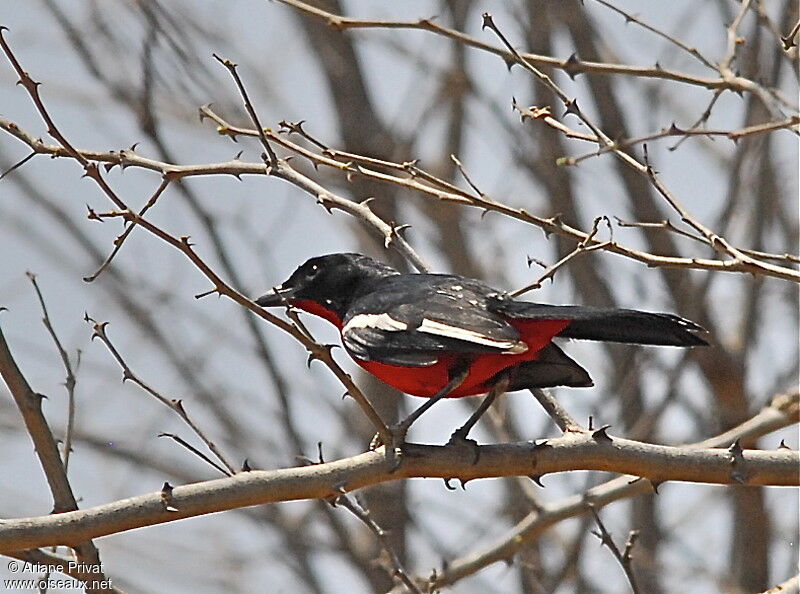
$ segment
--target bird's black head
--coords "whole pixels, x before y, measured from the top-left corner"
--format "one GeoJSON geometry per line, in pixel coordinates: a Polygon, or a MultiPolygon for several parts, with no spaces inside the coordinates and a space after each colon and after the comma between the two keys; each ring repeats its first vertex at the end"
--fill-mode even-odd
{"type": "Polygon", "coordinates": [[[311,258],[303,264],[284,282],[256,300],[256,304],[266,307],[280,306],[289,303],[316,315],[320,315],[336,323],[334,319],[316,306],[333,313],[341,321],[354,297],[372,282],[384,277],[399,274],[396,270],[361,254],[349,253],[338,253],[311,258]]]}

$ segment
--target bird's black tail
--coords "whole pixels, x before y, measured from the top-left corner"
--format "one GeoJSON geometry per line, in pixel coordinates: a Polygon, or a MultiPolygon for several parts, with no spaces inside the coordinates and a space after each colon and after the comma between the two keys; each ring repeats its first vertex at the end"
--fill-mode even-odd
{"type": "Polygon", "coordinates": [[[689,347],[694,346],[708,346],[707,342],[695,333],[706,332],[702,327],[691,321],[672,314],[646,312],[633,310],[600,308],[576,306],[558,306],[503,300],[497,303],[497,310],[510,318],[550,320],[555,319],[570,320],[569,325],[559,333],[559,337],[575,339],[639,344],[689,347]]]}

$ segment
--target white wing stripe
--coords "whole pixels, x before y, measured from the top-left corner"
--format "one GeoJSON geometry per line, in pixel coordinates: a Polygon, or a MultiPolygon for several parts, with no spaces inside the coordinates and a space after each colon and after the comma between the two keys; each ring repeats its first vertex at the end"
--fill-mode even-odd
{"type": "Polygon", "coordinates": [[[386,312],[381,314],[360,314],[355,316],[343,327],[342,332],[346,333],[351,330],[359,328],[370,328],[388,331],[403,331],[409,327],[405,323],[394,319],[386,312]]]}
{"type": "Polygon", "coordinates": [[[478,332],[441,323],[433,320],[423,319],[422,324],[416,329],[424,333],[461,340],[493,347],[500,349],[505,349],[505,352],[512,354],[522,353],[528,350],[527,346],[524,342],[518,341],[497,340],[486,336],[478,332]]]}

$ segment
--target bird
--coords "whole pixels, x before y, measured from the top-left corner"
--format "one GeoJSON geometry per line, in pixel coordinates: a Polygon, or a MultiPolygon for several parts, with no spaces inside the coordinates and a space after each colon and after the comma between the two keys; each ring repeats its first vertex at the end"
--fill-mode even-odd
{"type": "Polygon", "coordinates": [[[292,307],[325,319],[338,329],[344,349],[360,367],[386,384],[408,394],[430,399],[393,427],[393,433],[401,443],[412,423],[438,400],[488,394],[464,426],[452,434],[451,441],[465,438],[480,416],[502,392],[561,386],[581,388],[594,386],[589,373],[565,353],[554,340],[566,339],[683,347],[707,346],[702,326],[676,315],[623,309],[523,302],[478,280],[452,274],[404,273],[364,255],[355,253],[335,253],[311,258],[297,268],[288,279],[255,300],[262,307],[292,307]]]}

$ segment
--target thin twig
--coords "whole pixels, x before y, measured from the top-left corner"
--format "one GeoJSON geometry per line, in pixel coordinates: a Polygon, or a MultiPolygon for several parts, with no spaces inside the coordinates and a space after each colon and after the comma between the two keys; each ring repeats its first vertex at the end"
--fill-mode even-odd
{"type": "Polygon", "coordinates": [[[563,433],[572,432],[581,432],[585,430],[550,393],[547,389],[535,388],[530,391],[563,433]]]}
{"type": "Polygon", "coordinates": [[[242,97],[246,109],[256,129],[259,133],[259,137],[268,157],[268,163],[272,168],[278,165],[278,158],[264,133],[264,130],[260,123],[257,113],[250,100],[245,87],[237,71],[237,64],[228,59],[224,59],[215,53],[213,57],[228,70],[235,82],[242,97]]]}
{"type": "Polygon", "coordinates": [[[640,590],[631,566],[631,559],[630,554],[633,546],[638,535],[637,531],[632,531],[625,546],[624,552],[621,552],[614,542],[612,537],[604,525],[594,505],[588,502],[587,506],[594,518],[600,532],[592,531],[592,533],[600,539],[602,544],[608,548],[623,570],[634,594],[639,594],[640,590]]]}
{"type": "Polygon", "coordinates": [[[19,82],[28,93],[42,119],[46,125],[48,133],[61,144],[67,155],[75,159],[83,166],[86,176],[92,178],[115,205],[120,208],[127,209],[125,204],[106,182],[101,175],[96,164],[87,159],[73,147],[60,131],[44,105],[39,93],[39,83],[33,80],[23,68],[10,48],[3,34],[9,29],[0,25],[0,45],[19,77],[19,82]]]}
{"type": "MultiPolygon", "coordinates": [[[[560,59],[549,56],[518,52],[528,62],[541,66],[558,68],[572,75],[579,73],[586,74],[618,75],[668,80],[680,83],[694,85],[713,90],[721,89],[742,92],[754,93],[762,102],[768,103],[771,98],[786,105],[786,100],[773,94],[754,81],[738,76],[704,78],[655,66],[645,67],[578,60],[560,59]]],[[[379,28],[394,29],[410,29],[426,31],[451,39],[463,44],[500,57],[507,63],[516,62],[516,57],[512,51],[491,45],[457,30],[438,25],[433,19],[421,19],[414,21],[380,21],[351,18],[325,11],[300,0],[280,0],[281,3],[288,5],[322,20],[331,27],[339,30],[379,28]]],[[[795,109],[790,104],[786,106],[795,109]]]]}
{"type": "Polygon", "coordinates": [[[265,310],[224,282],[193,249],[188,237],[176,238],[159,227],[130,211],[107,214],[110,218],[121,217],[130,221],[135,220],[137,224],[166,243],[181,251],[212,284],[212,293],[223,295],[252,311],[257,315],[289,334],[301,343],[309,353],[310,358],[322,361],[344,386],[348,394],[353,397],[373,424],[379,434],[389,442],[390,434],[386,425],[358,387],[334,360],[328,346],[321,345],[310,339],[296,326],[265,310]]]}
{"type": "Polygon", "coordinates": [[[512,297],[517,297],[532,290],[539,289],[545,281],[554,277],[557,271],[578,256],[593,251],[603,249],[612,244],[611,240],[586,245],[593,241],[598,231],[598,227],[601,220],[605,220],[608,225],[610,230],[611,228],[609,219],[604,216],[595,218],[591,229],[587,236],[586,240],[579,242],[574,250],[562,258],[554,264],[546,268],[542,275],[534,282],[511,292],[507,294],[512,297]]]}
{"type": "Polygon", "coordinates": [[[358,502],[350,498],[344,492],[334,499],[334,504],[343,507],[349,511],[365,525],[374,535],[384,553],[388,558],[391,568],[390,573],[393,578],[398,578],[405,586],[408,590],[414,594],[423,594],[419,587],[414,581],[405,569],[399,557],[390,544],[385,531],[373,520],[369,511],[358,502]]]}
{"type": "Polygon", "coordinates": [[[800,30],[800,19],[793,27],[789,34],[785,37],[781,37],[781,41],[784,49],[786,52],[797,45],[795,39],[797,35],[800,30]]]}
{"type": "Polygon", "coordinates": [[[106,346],[123,371],[123,381],[131,381],[177,414],[207,446],[224,466],[227,471],[214,464],[214,466],[230,476],[236,473],[236,469],[226,458],[219,448],[205,434],[187,413],[181,399],[171,399],[164,396],[145,382],[134,373],[109,338],[106,331],[107,323],[99,323],[87,314],[84,320],[92,326],[93,332],[93,338],[99,338],[106,346]]]}
{"type": "Polygon", "coordinates": [[[624,17],[626,24],[630,22],[634,23],[684,50],[710,69],[716,70],[717,68],[711,61],[704,56],[695,48],[687,45],[678,39],[646,23],[637,17],[623,10],[604,0],[594,0],[598,3],[624,17]]]}
{"type": "Polygon", "coordinates": [[[217,470],[225,476],[232,476],[231,470],[222,466],[214,461],[207,455],[189,443],[178,435],[173,433],[165,433],[167,432],[158,434],[158,437],[167,437],[171,439],[188,450],[195,455],[217,470]]]}
{"type": "MultiPolygon", "coordinates": [[[[54,502],[53,514],[74,512],[79,509],[70,484],[56,443],[41,407],[44,395],[34,392],[19,368],[11,353],[0,327],[0,374],[8,387],[21,413],[27,430],[31,438],[52,494],[54,502]]],[[[101,565],[98,551],[91,539],[78,539],[78,544],[72,545],[83,564],[80,571],[82,579],[96,583],[106,582],[106,586],[110,584],[106,579],[101,565]],[[84,566],[89,571],[83,571],[84,566]]],[[[110,592],[110,587],[92,587],[89,592],[110,592]]],[[[24,549],[33,547],[18,547],[24,549]]]]}
{"type": "Polygon", "coordinates": [[[609,146],[604,146],[593,152],[573,157],[564,157],[557,160],[560,165],[574,166],[588,159],[596,157],[618,149],[628,148],[655,140],[671,137],[679,136],[683,139],[694,136],[702,136],[706,137],[719,136],[735,141],[745,137],[771,132],[777,130],[786,129],[798,134],[796,127],[800,124],[800,116],[793,116],[779,121],[754,125],[735,130],[713,130],[695,127],[687,129],[681,129],[674,124],[668,128],[664,128],[660,131],[634,138],[620,140],[609,146]]]}
{"type": "MultiPolygon", "coordinates": [[[[379,172],[370,168],[343,163],[298,147],[297,152],[317,163],[333,167],[349,175],[355,174],[416,191],[436,199],[495,212],[540,228],[547,233],[554,233],[580,242],[586,240],[587,233],[565,223],[557,217],[546,218],[534,215],[523,208],[512,207],[491,198],[474,196],[437,178],[408,163],[394,163],[394,169],[411,173],[411,177],[402,177],[379,172]],[[440,188],[420,182],[418,178],[428,180],[440,188]]],[[[770,276],[796,282],[800,281],[800,272],[786,267],[765,267],[749,262],[655,254],[631,248],[612,241],[604,250],[644,263],[650,267],[661,267],[741,273],[770,276]]],[[[248,163],[237,160],[219,163],[190,165],[177,165],[147,158],[126,151],[110,152],[81,151],[82,155],[95,161],[143,168],[163,174],[172,174],[174,179],[192,176],[221,175],[262,175],[267,174],[264,163],[248,163]]],[[[381,232],[391,245],[396,241],[398,250],[405,255],[406,243],[399,235],[392,236],[391,227],[371,211],[365,203],[356,203],[336,194],[330,193],[323,189],[326,193],[320,201],[358,217],[381,232]]],[[[40,153],[53,156],[68,156],[63,148],[43,143],[7,119],[0,117],[0,127],[40,153]]],[[[313,195],[318,186],[300,186],[313,195]]],[[[770,257],[766,259],[782,259],[784,256],[770,257]]],[[[417,266],[421,271],[426,269],[423,264],[417,266]]],[[[281,138],[288,148],[291,143],[281,138]]],[[[414,256],[406,255],[412,263],[414,256]]],[[[307,178],[298,183],[306,184],[307,178]]]]}
{"type": "MultiPolygon", "coordinates": [[[[82,279],[87,282],[93,282],[107,267],[120,250],[123,244],[135,227],[135,223],[131,223],[125,229],[123,233],[114,240],[114,248],[108,256],[94,273],[82,279]]],[[[149,209],[153,207],[158,199],[168,186],[171,180],[169,175],[165,175],[162,181],[151,197],[139,212],[140,217],[144,215],[149,209]]]]}
{"type": "MultiPolygon", "coordinates": [[[[68,416],[63,447],[63,455],[64,473],[68,473],[69,462],[72,446],[72,440],[75,418],[75,395],[76,377],[69,357],[57,335],[51,322],[47,308],[35,274],[27,272],[28,277],[33,285],[43,313],[43,322],[55,345],[60,357],[66,373],[65,386],[68,397],[68,416]]],[[[78,351],[78,362],[80,359],[80,351],[78,351]]]]}

